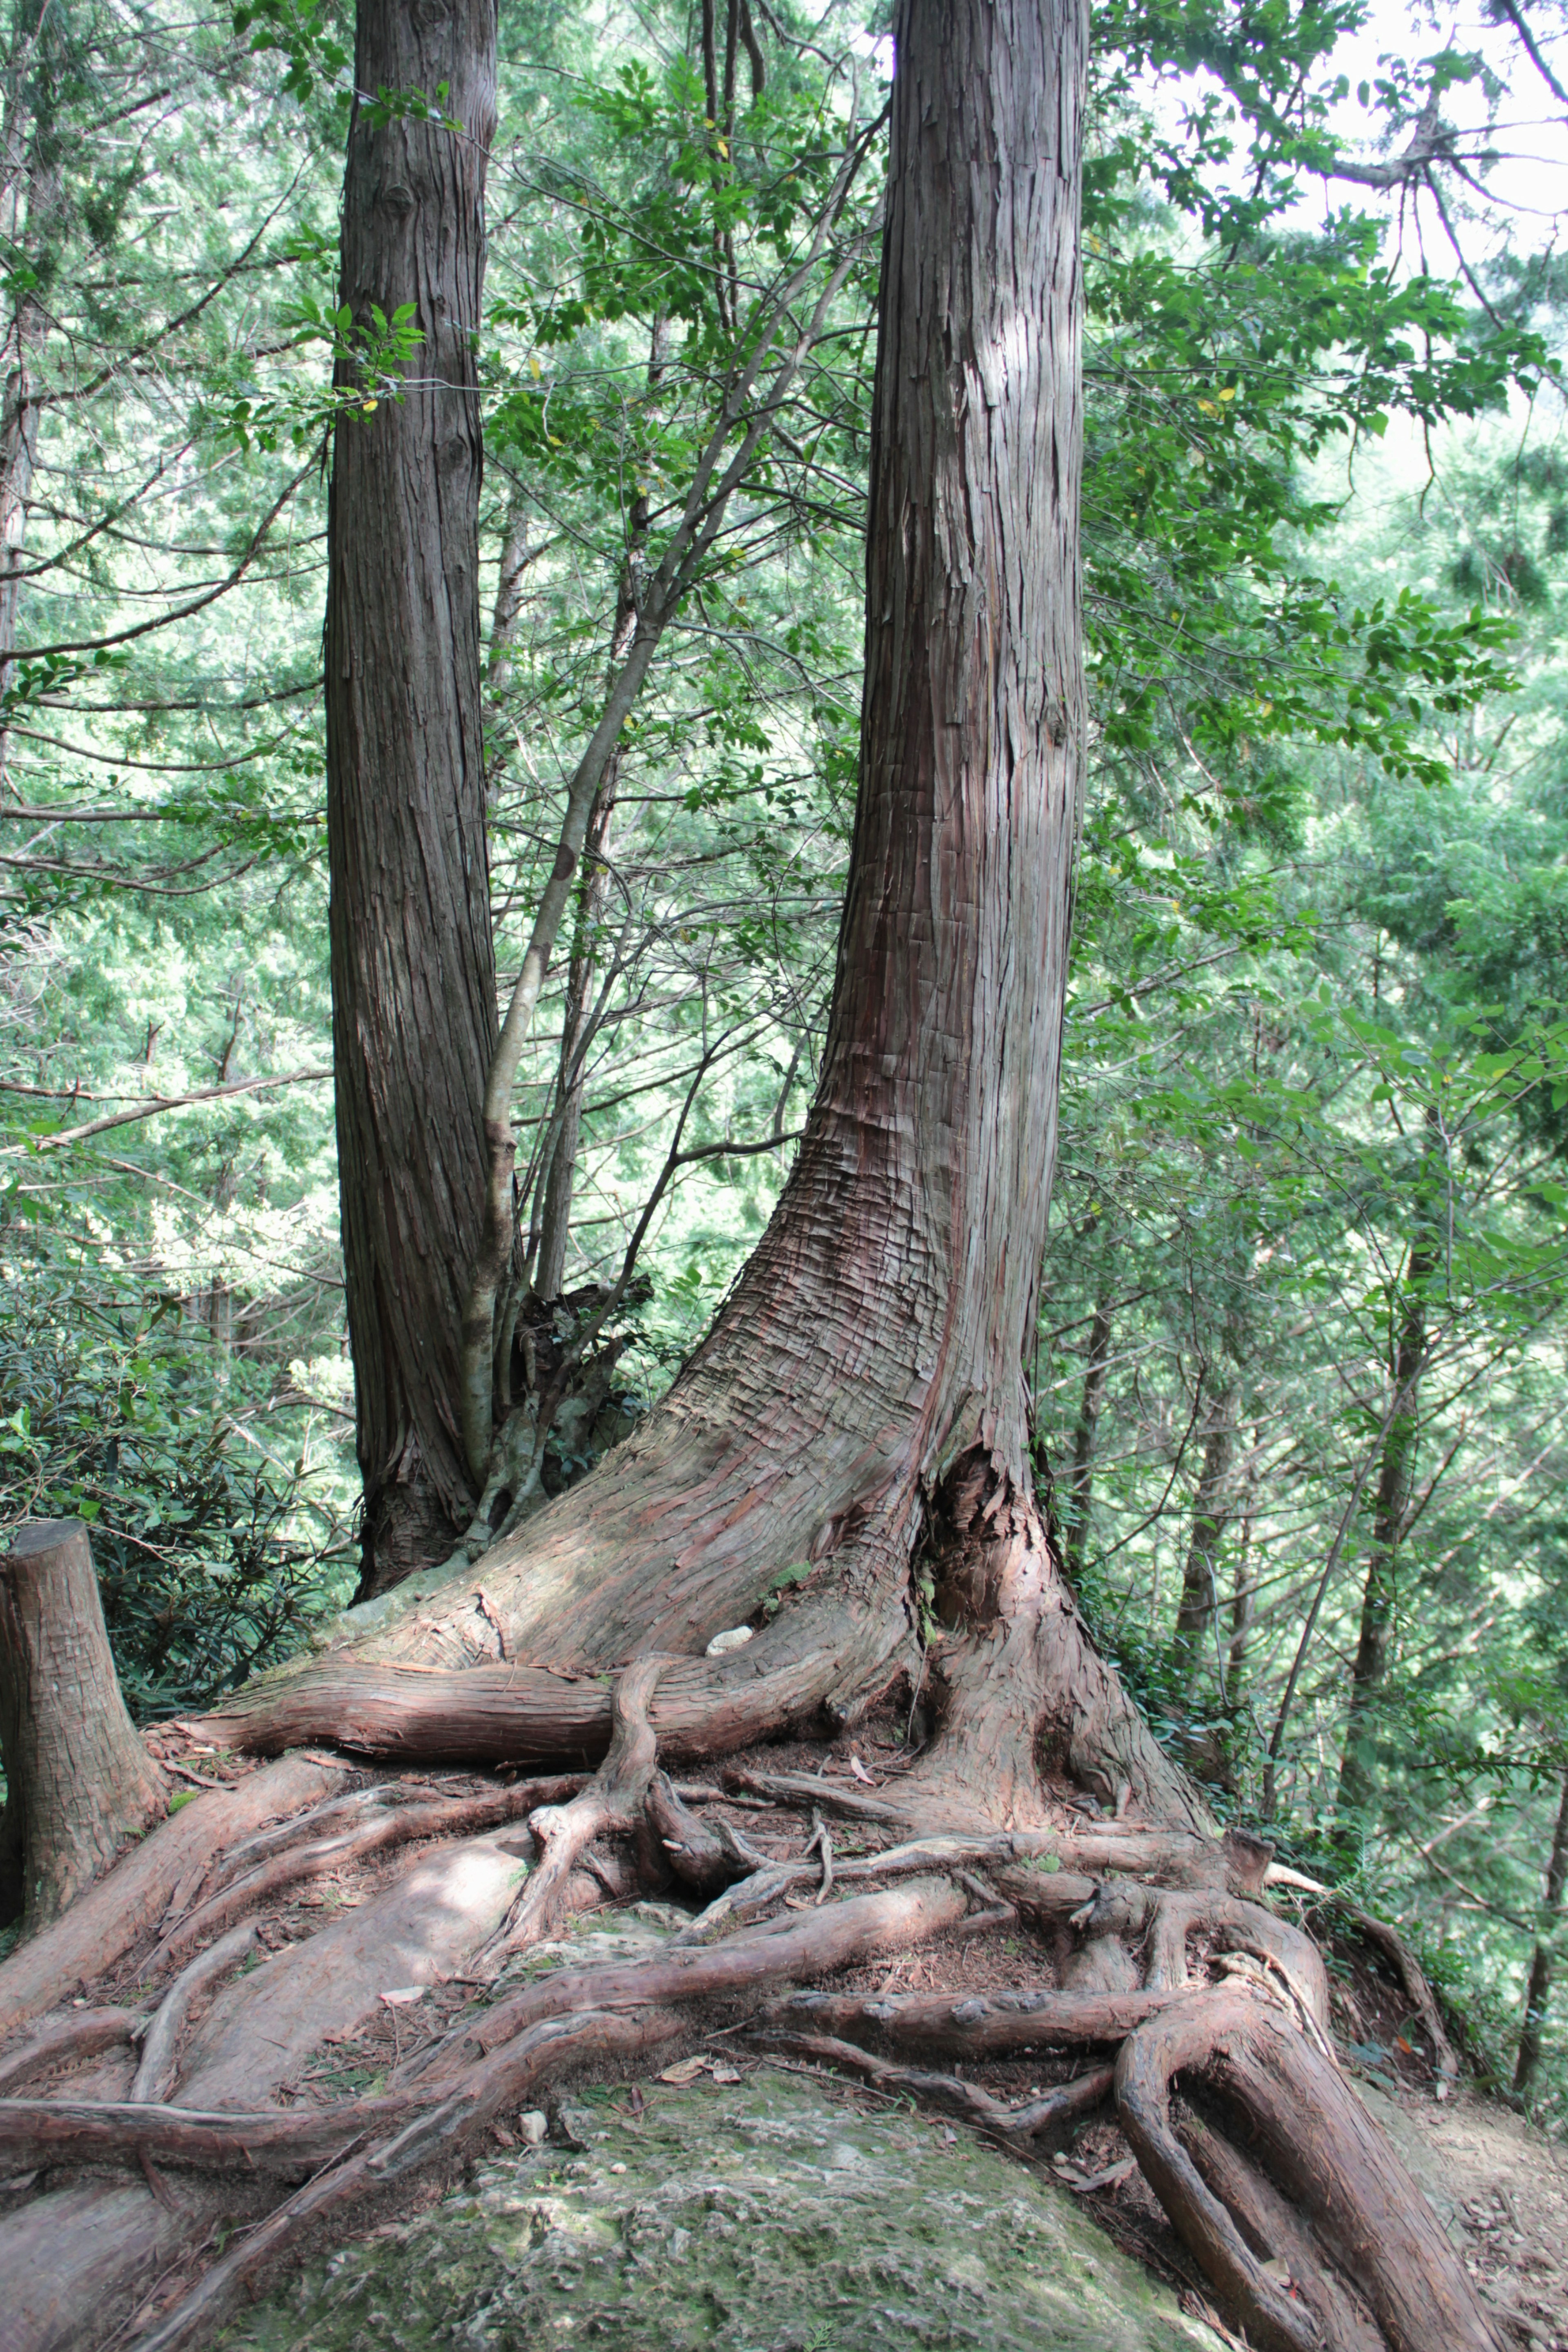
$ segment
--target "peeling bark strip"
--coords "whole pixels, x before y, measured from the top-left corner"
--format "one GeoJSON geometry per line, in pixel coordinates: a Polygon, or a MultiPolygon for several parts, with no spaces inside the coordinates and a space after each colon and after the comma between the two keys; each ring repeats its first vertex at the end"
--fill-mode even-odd
{"type": "MultiPolygon", "coordinates": [[[[494,0],[428,7],[415,0],[365,0],[357,12],[355,90],[437,93],[463,134],[407,116],[379,121],[363,96],[352,115],[344,184],[341,294],[359,331],[412,301],[423,340],[408,386],[368,414],[351,409],[335,430],[330,507],[325,693],[334,1052],[347,1304],[356,1382],[357,1444],[366,1501],[363,1592],[449,1554],[474,1497],[457,1423],[462,1297],[479,1243],[487,1166],[480,1109],[497,1024],[484,820],[478,518],[483,442],[475,352],[484,269],[484,178],[496,108],[494,0]]],[[[353,368],[339,365],[339,389],[357,388],[353,368]]]]}

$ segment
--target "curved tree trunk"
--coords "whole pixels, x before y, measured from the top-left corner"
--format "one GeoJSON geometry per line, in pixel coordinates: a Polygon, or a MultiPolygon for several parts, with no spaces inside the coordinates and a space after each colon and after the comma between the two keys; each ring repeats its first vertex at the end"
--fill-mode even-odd
{"type": "MultiPolygon", "coordinates": [[[[137,2339],[146,2352],[188,2352],[307,2236],[474,2158],[490,2128],[571,2070],[634,2064],[773,1990],[942,1935],[947,1949],[1026,1916],[1040,1982],[988,1995],[802,1996],[778,2018],[893,2046],[872,2071],[1026,2140],[1054,2116],[1084,2113],[1113,2085],[1123,2126],[1198,2259],[1249,2328],[1258,2315],[1299,2352],[1329,2341],[1279,2282],[1308,2229],[1279,2230],[1255,2168],[1222,2149],[1203,2176],[1182,2143],[1169,2094],[1183,2074],[1212,2085],[1321,2237],[1323,2308],[1359,2293],[1393,2352],[1497,2347],[1463,2268],[1326,2053],[1326,1971],[1307,1937],[1259,1904],[1270,1848],[1234,1831],[1220,1842],[1086,1637],[1028,1486],[1023,1377],[1051,1172],[1080,727],[1077,608],[1077,189],[1086,26],[1079,0],[900,0],[874,430],[862,787],[825,1068],[801,1153],[766,1235],[710,1335],[658,1412],[596,1471],[461,1579],[425,1575],[357,1611],[324,1656],[262,1683],[225,1718],[228,1740],[257,1748],[321,1735],[353,1747],[517,1760],[539,1747],[606,1758],[587,1787],[490,1787],[435,1803],[391,1780],[348,1790],[301,1759],[215,1793],[199,1869],[171,1822],[133,1862],[136,1966],[163,1978],[149,2084],[175,2066],[168,2101],[0,2102],[0,2159],[144,2166],[146,2186],[92,2179],[0,2215],[0,2273],[16,2280],[7,2352],[100,2345],[156,2279],[211,2244],[219,2215],[255,2219],[137,2339]],[[736,1877],[655,1957],[523,1976],[428,2032],[376,2097],[280,2104],[322,2043],[361,2033],[388,1999],[458,1975],[489,1980],[566,1908],[668,1864],[693,1884],[736,1877]],[[936,1686],[937,1741],[889,1791],[800,1773],[735,1775],[779,1808],[815,1808],[814,1834],[793,1854],[749,1851],[745,1820],[710,1831],[684,1809],[722,1795],[653,1780],[657,1748],[702,1754],[759,1738],[821,1701],[839,1726],[900,1658],[936,1686]],[[245,1912],[344,1856],[403,1842],[407,1858],[368,1898],[221,1990],[182,2051],[182,2021],[242,1950],[245,1912]],[[1016,2110],[896,2060],[1091,2047],[1100,2057],[1079,2079],[1016,2110]],[[1068,1826],[1052,1766],[1144,1820],[1068,1826]],[[877,1891],[830,1903],[836,1864],[826,1816],[847,1812],[876,1837],[836,1871],[877,1891]],[[451,1836],[455,1815],[490,1832],[531,1807],[537,1867],[518,1833],[451,1836]],[[755,1638],[708,1657],[710,1637],[755,1614],[755,1638]],[[761,1916],[804,1883],[819,1900],[777,1919],[761,1916]],[[260,1782],[293,1818],[255,1827],[260,1782]],[[588,1851],[599,1834],[643,1843],[634,1859],[588,1851]]],[[[36,2017],[83,1947],[66,1918],[31,1967],[0,1966],[0,2032],[36,2017]]],[[[94,1914],[100,1976],[127,1949],[121,1906],[94,1914]]],[[[57,2020],[9,2073],[59,2047],[57,2020]]]]}
{"type": "Polygon", "coordinates": [[[384,394],[373,410],[347,400],[335,431],[330,508],[325,671],[334,1058],[347,1305],[356,1383],[356,1439],[365,1501],[362,1593],[372,1593],[428,1561],[446,1559],[474,1507],[458,1423],[462,1297],[479,1247],[487,1172],[481,1103],[496,1033],[496,989],[484,825],[478,529],[482,441],[475,352],[484,265],[483,180],[495,110],[495,0],[456,0],[450,9],[361,0],[356,29],[355,91],[447,92],[441,108],[464,131],[354,102],[344,184],[341,294],[360,336],[411,302],[423,340],[407,389],[394,398],[340,363],[338,391],[384,394]]]}

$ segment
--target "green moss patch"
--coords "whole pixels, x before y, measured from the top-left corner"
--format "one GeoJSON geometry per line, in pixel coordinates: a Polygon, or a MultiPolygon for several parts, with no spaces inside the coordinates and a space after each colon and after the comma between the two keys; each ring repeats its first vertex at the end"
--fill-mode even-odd
{"type": "Polygon", "coordinates": [[[969,2137],[899,2109],[867,2115],[814,2080],[764,2068],[732,2086],[655,2087],[642,2117],[597,2101],[572,2111],[582,2152],[551,2146],[485,2160],[468,2187],[389,2234],[353,2242],[246,2314],[220,2338],[224,2352],[549,2352],[555,2347],[624,2352],[863,2352],[863,2347],[972,2347],[989,2352],[1217,2352],[1218,2340],[1098,2231],[1068,2193],[969,2137]]]}

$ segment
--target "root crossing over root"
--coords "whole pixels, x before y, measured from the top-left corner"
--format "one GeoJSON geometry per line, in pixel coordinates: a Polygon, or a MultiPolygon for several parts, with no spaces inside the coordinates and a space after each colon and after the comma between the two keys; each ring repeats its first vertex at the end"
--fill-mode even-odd
{"type": "MultiPolygon", "coordinates": [[[[1499,2352],[1499,2341],[1458,2258],[1408,2172],[1342,2074],[1278,2005],[1252,1990],[1205,1991],[1184,1995],[1129,2036],[1117,2061],[1115,2095],[1121,2126],[1176,2230],[1260,2352],[1316,2352],[1333,2342],[1322,2316],[1281,2286],[1184,2146],[1172,2116],[1172,2084],[1178,2074],[1194,2078],[1211,2092],[1318,2233],[1337,2267],[1363,2295],[1394,2352],[1499,2352]]],[[[1269,2254],[1289,2267],[1285,2248],[1270,2246],[1269,2254]]]]}
{"type": "Polygon", "coordinates": [[[608,1694],[609,1750],[597,1772],[457,1791],[296,1757],[185,1806],[104,1886],[130,1892],[128,1925],[91,1893],[0,1971],[0,2023],[17,2037],[0,2055],[0,2173],[76,2174],[80,2185],[0,2217],[0,2263],[49,2246],[74,2316],[67,2336],[29,2294],[16,2352],[86,2343],[101,2310],[119,2317],[149,2273],[197,2260],[218,2211],[238,2198],[254,2221],[138,2343],[138,2352],[192,2352],[312,2229],[343,2230],[418,2181],[440,2181],[479,2151],[490,2128],[569,2077],[642,2069],[722,2031],[961,2118],[1024,2158],[1109,2101],[1142,2170],[1234,2324],[1263,2352],[1498,2352],[1490,2323],[1417,2190],[1340,2073],[1326,2034],[1328,1979],[1311,1938],[1262,1901],[1267,1845],[1127,1822],[1005,1828],[940,1803],[930,1779],[866,1791],[814,1773],[726,1772],[729,1790],[674,1784],[658,1771],[655,1697],[668,1662],[650,1654],[622,1669],[608,1694]],[[647,1953],[496,1984],[506,1958],[558,1929],[595,1890],[666,1884],[669,1872],[710,1901],[689,1926],[647,1953]],[[409,2002],[453,1975],[492,1992],[399,2057],[377,2095],[283,2105],[322,2042],[372,2032],[389,1980],[409,2002]],[[279,1896],[350,1859],[362,1864],[417,1841],[371,1895],[241,1977],[279,1896]],[[8,2096],[44,2068],[142,2040],[129,2099],[8,2096]],[[163,1979],[154,2010],[101,2005],[22,2030],[47,2000],[38,1948],[56,1962],[49,1998],[128,1965],[163,1979]],[[942,1937],[948,1990],[910,1994],[820,1989],[825,1977],[942,1937]],[[1013,2062],[1068,2054],[1071,2078],[1028,2100],[1008,2100],[963,2077],[964,2062],[1013,2062]],[[966,1990],[964,1955],[1007,1926],[1033,1943],[1034,1980],[966,1990]],[[770,1809],[767,1850],[722,1815],[735,1798],[770,1809]],[[205,1842],[183,1826],[208,1807],[205,1842]],[[827,1822],[855,1823],[868,1852],[827,1822]]]}

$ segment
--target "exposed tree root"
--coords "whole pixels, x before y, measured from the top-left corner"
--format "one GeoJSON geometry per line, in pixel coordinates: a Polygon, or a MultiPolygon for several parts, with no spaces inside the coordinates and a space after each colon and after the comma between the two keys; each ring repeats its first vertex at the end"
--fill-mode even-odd
{"type": "Polygon", "coordinates": [[[1047,2051],[1115,2046],[1177,1998],[1173,1994],[1140,1990],[1122,1993],[1062,1991],[1054,1989],[963,1995],[868,1996],[801,1993],[763,2011],[763,2022],[797,2031],[821,2032],[847,2041],[882,2042],[890,2050],[911,2055],[973,2060],[1019,2057],[1047,2051]]]}
{"type": "Polygon", "coordinates": [[[7,2095],[34,2074],[60,2063],[84,2059],[132,2042],[147,2024],[146,2012],[130,2008],[94,2008],[48,2020],[38,2030],[0,2058],[0,2094],[7,2095]]]}
{"type": "Polygon", "coordinates": [[[1026,2152],[1034,2137],[1080,2117],[1106,2101],[1111,2094],[1114,2071],[1109,2064],[1093,2068],[1042,2097],[1011,2106],[957,2076],[906,2067],[880,2058],[851,2043],[828,2036],[763,2029],[748,2038],[763,2053],[773,2048],[856,2074],[881,2088],[903,2092],[920,2103],[962,2116],[1016,2150],[1026,2152]]]}
{"type": "Polygon", "coordinates": [[[633,1832],[657,1762],[657,1743],[648,1721],[648,1706],[667,1661],[658,1655],[636,1659],[618,1677],[613,1694],[613,1733],[609,1750],[596,1775],[564,1806],[542,1806],[530,1812],[530,1827],[540,1849],[538,1860],[512,1912],[480,1958],[480,1967],[498,1968],[508,1953],[538,1940],[561,1922],[571,1873],[597,1836],[633,1832]]]}
{"type": "Polygon", "coordinates": [[[353,1777],[353,1765],[291,1755],[224,1791],[202,1794],[166,1821],[56,1922],[33,1937],[0,1969],[0,2035],[101,1978],[128,1952],[146,1941],[186,1882],[201,1885],[217,1851],[282,1817],[301,1813],[353,1777]]]}
{"type": "MultiPolygon", "coordinates": [[[[498,1639],[508,1648],[505,1663],[430,1666],[334,1653],[258,1680],[203,1723],[204,1731],[245,1752],[270,1755],[321,1739],[374,1759],[482,1766],[593,1761],[605,1756],[614,1729],[612,1695],[599,1669],[516,1657],[511,1634],[496,1635],[477,1605],[473,1611],[494,1658],[498,1639]]],[[[666,1760],[698,1759],[733,1751],[777,1732],[781,1725],[807,1717],[835,1694],[874,1679],[908,1641],[901,1600],[877,1612],[835,1606],[826,1600],[807,1610],[786,1610],[731,1657],[668,1656],[649,1720],[666,1760]]]]}
{"type": "Polygon", "coordinates": [[[539,1803],[539,1790],[533,1783],[436,1803],[407,1802],[389,1811],[380,1807],[381,1817],[301,1843],[289,1843],[260,1865],[237,1876],[166,1931],[146,1966],[152,1976],[234,1920],[268,1902],[296,1885],[384,1850],[417,1840],[468,1834],[517,1819],[539,1803]]]}
{"type": "Polygon", "coordinates": [[[1291,2287],[1318,2322],[1325,2344],[1339,2352],[1384,2352],[1384,2340],[1361,2302],[1336,2273],[1308,2224],[1266,2176],[1226,2138],[1188,2111],[1177,2113],[1177,2135],[1205,2185],[1231,2215],[1251,2252],[1261,2259],[1284,2264],[1291,2287]]]}
{"type": "MultiPolygon", "coordinates": [[[[327,2125],[344,2155],[263,2221],[250,2239],[214,2266],[175,2312],[142,2341],[146,2352],[166,2352],[195,2343],[227,2312],[243,2288],[326,2213],[337,2215],[476,2147],[498,2116],[536,2100],[547,2083],[590,2062],[601,2067],[634,2059],[691,2031],[683,2011],[695,2001],[747,1993],[790,1978],[918,1942],[956,1922],[964,1900],[948,1882],[929,1879],[731,1940],[723,1948],[681,1954],[662,2007],[658,1968],[575,1971],[544,1983],[489,2013],[475,2056],[458,2060],[469,2036],[446,2046],[448,2066],[427,2067],[420,2093],[346,2105],[327,2125]],[[383,2129],[368,2147],[356,2146],[378,2123],[383,2129]],[[584,1992],[600,1996],[598,2006],[582,2006],[584,1992]]],[[[192,2153],[197,2133],[214,2133],[231,2152],[243,2146],[247,2126],[259,2152],[262,2118],[181,2117],[180,2111],[121,2109],[89,2117],[100,2153],[192,2153]]],[[[321,2146],[320,2118],[288,2118],[296,2138],[282,2150],[297,2168],[302,2148],[321,2146]]],[[[14,2128],[16,2143],[37,2155],[0,2102],[0,2134],[14,2128]]],[[[269,2152],[279,2152],[276,2118],[265,2135],[269,2152]]],[[[36,2132],[37,2103],[29,2102],[26,2126],[36,2132]]]]}
{"type": "MultiPolygon", "coordinates": [[[[144,1953],[140,1979],[175,1970],[153,2017],[122,2009],[55,2020],[0,2061],[0,2084],[145,2034],[130,2099],[0,2098],[0,2167],[42,2178],[44,2200],[0,2221],[0,2263],[34,2261],[47,2242],[64,2284],[17,2309],[5,2352],[87,2352],[154,2263],[191,2263],[222,2210],[254,2221],[137,2342],[139,2352],[195,2346],[308,2231],[350,2221],[476,2152],[491,2125],[568,2074],[636,2066],[724,2017],[783,2048],[955,2113],[1020,2153],[1115,2093],[1121,2122],[1146,2176],[1237,2325],[1270,2351],[1492,2352],[1496,2342],[1439,2231],[1340,2075],[1326,2040],[1327,1981],[1315,1945],[1261,1899],[1271,1849],[1241,1832],[1215,1839],[1192,1807],[1169,1811],[1148,1769],[1121,1819],[1087,1819],[1039,1790],[1028,1803],[1016,1754],[1005,1808],[977,1805],[966,1778],[946,1772],[956,1725],[976,1741],[997,1656],[1082,1635],[1076,1622],[1041,1628],[1049,1562],[994,1479],[978,1479],[976,1511],[993,1510],[978,1574],[994,1622],[943,1664],[948,1718],[929,1758],[879,1790],[816,1773],[726,1769],[723,1789],[676,1789],[657,1757],[718,1753],[888,1675],[900,1625],[826,1596],[817,1613],[786,1612],[728,1659],[638,1654],[611,1680],[518,1660],[452,1673],[351,1660],[268,1690],[224,1720],[255,1747],[305,1729],[382,1755],[600,1763],[596,1771],[458,1791],[384,1780],[350,1788],[348,1768],[293,1756],[188,1806],[0,1972],[0,2029],[144,1953]],[[617,1892],[668,1876],[710,1900],[687,1930],[637,1960],[551,1970],[433,2033],[417,2029],[419,1990],[454,1974],[484,1981],[597,1892],[584,1869],[617,1892]],[[406,2001],[414,2044],[378,2097],[278,2105],[323,2042],[365,2032],[390,1985],[406,2001]],[[234,1977],[266,1914],[323,1873],[391,1871],[374,1898],[234,1977]],[[805,1990],[842,1967],[942,1936],[955,1989],[908,1995],[805,1990]],[[1025,1919],[1039,1940],[1037,1982],[966,1990],[962,1945],[1025,1919]],[[1027,2103],[1004,2099],[951,2069],[1050,2052],[1085,2053],[1074,2079],[1027,2103]],[[736,1801],[800,1824],[784,1853],[723,1817],[736,1801]],[[1178,2074],[1224,2116],[1224,2128],[1172,2104],[1178,2074]],[[971,1667],[984,1685],[971,1707],[958,1700],[971,1667]]],[[[1082,1760],[1083,1724],[1047,1734],[1082,1760]]],[[[1125,1803],[1132,1778],[1112,1776],[1104,1796],[1125,1803]]]]}
{"type": "Polygon", "coordinates": [[[1458,2076],[1458,2061],[1447,2038],[1433,1990],[1408,1943],[1391,1924],[1340,1900],[1336,1906],[1350,1916],[1358,1933],[1376,1948],[1393,1967],[1414,2014],[1419,2017],[1431,2044],[1435,2071],[1439,2078],[1437,2095],[1442,2097],[1458,2076]]]}
{"type": "Polygon", "coordinates": [[[0,2168],[7,2173],[30,2171],[46,2165],[137,2167],[144,2156],[162,2166],[300,2179],[371,2133],[384,2135],[405,2123],[416,2109],[432,2104],[432,2096],[403,2092],[300,2112],[196,2110],[158,2103],[8,2099],[0,2104],[0,2168]]]}
{"type": "Polygon", "coordinates": [[[130,2095],[132,2103],[158,2103],[165,2099],[176,2080],[178,2047],[196,2001],[258,1948],[256,1923],[247,1921],[230,1930],[190,1962],[166,1991],[142,2039],[140,2061],[130,2095]]]}
{"type": "MultiPolygon", "coordinates": [[[[1173,2225],[1260,2352],[1342,2352],[1330,2311],[1316,2312],[1273,2276],[1182,2143],[1170,2111],[1172,2083],[1180,2073],[1194,2075],[1237,2117],[1253,2149],[1322,2239],[1337,2265],[1366,2299],[1392,2352],[1497,2352],[1498,2338],[1441,2227],[1393,2149],[1335,2067],[1273,2002],[1248,1990],[1185,1995],[1129,2037],[1116,2063],[1116,2101],[1122,2129],[1173,2225]]],[[[1257,2231],[1264,2216],[1255,2202],[1247,2214],[1257,2231]]],[[[1289,2262],[1284,2247],[1269,2245],[1268,2255],[1289,2262]]]]}
{"type": "MultiPolygon", "coordinates": [[[[307,2231],[349,2219],[474,2152],[490,2125],[569,2074],[635,2065],[723,2016],[751,2025],[756,2048],[787,2050],[960,2116],[1018,2152],[1103,2102],[1114,2078],[1120,2116],[1144,2171],[1234,2318],[1261,2347],[1493,2352],[1495,2341],[1437,2228],[1325,2053],[1326,1979],[1311,1940],[1256,1901],[1268,1848],[1131,1822],[1003,1830],[977,1822],[906,1836],[932,1809],[931,1787],[861,1790],[815,1774],[731,1773],[736,1793],[811,1819],[791,1855],[764,1854],[718,1813],[700,1820],[656,1768],[655,1696],[666,1661],[638,1658],[605,1695],[614,1735],[596,1775],[429,1800],[419,1787],[332,1788],[330,1768],[279,1765],[214,1800],[222,1825],[202,1872],[177,1832],[195,1804],[147,1841],[136,1917],[162,1927],[160,1965],[202,1947],[167,1989],[153,2020],[124,2009],[54,2021],[0,2063],[0,2082],[146,2033],[131,2099],[0,2098],[0,2170],[79,2184],[46,2199],[54,2258],[80,2281],[52,2318],[17,2321],[5,2352],[49,2352],[94,2341],[147,2263],[188,2261],[210,2229],[220,2179],[256,2221],[138,2343],[139,2352],[195,2346],[307,2231]],[[626,1865],[592,1849],[607,1837],[715,1895],[689,1930],[645,1958],[551,1971],[423,2040],[376,2096],[286,2109],[266,2101],[321,2039],[374,2011],[389,1969],[493,1975],[503,1956],[559,1923],[584,1861],[619,1884],[626,1865]],[[904,1996],[780,1990],[933,1937],[984,1937],[1021,1914],[1079,1956],[1061,1983],[904,1996]],[[321,1868],[445,1832],[371,1904],[231,1983],[191,2032],[205,1999],[255,1941],[258,1909],[321,1868]],[[1050,2051],[1087,2053],[1092,2063],[1040,2098],[1011,2103],[949,2071],[953,2061],[1015,2060],[1050,2051]],[[1226,2134],[1171,2103],[1179,2073],[1225,2111],[1226,2134]],[[824,1829],[828,1811],[850,1818],[880,1851],[842,1853],[824,1829]],[[526,1834],[538,1851],[520,1897],[507,1888],[504,1856],[526,1834]],[[264,1822],[254,1791],[266,1781],[288,1818],[264,1822]],[[1251,1971],[1247,1987],[1203,1982],[1208,1969],[1251,1971]],[[463,1838],[529,1813],[528,1832],[463,1838]],[[758,1917],[783,1898],[809,1906],[758,1917]]],[[[0,2261],[38,2240],[26,2208],[0,2229],[0,2261]]]]}
{"type": "Polygon", "coordinates": [[[646,1800],[649,1820],[678,1878],[699,1894],[713,1895],[736,1881],[768,1867],[768,1859],[723,1819],[706,1823],[688,1809],[666,1774],[655,1773],[646,1800]]]}

